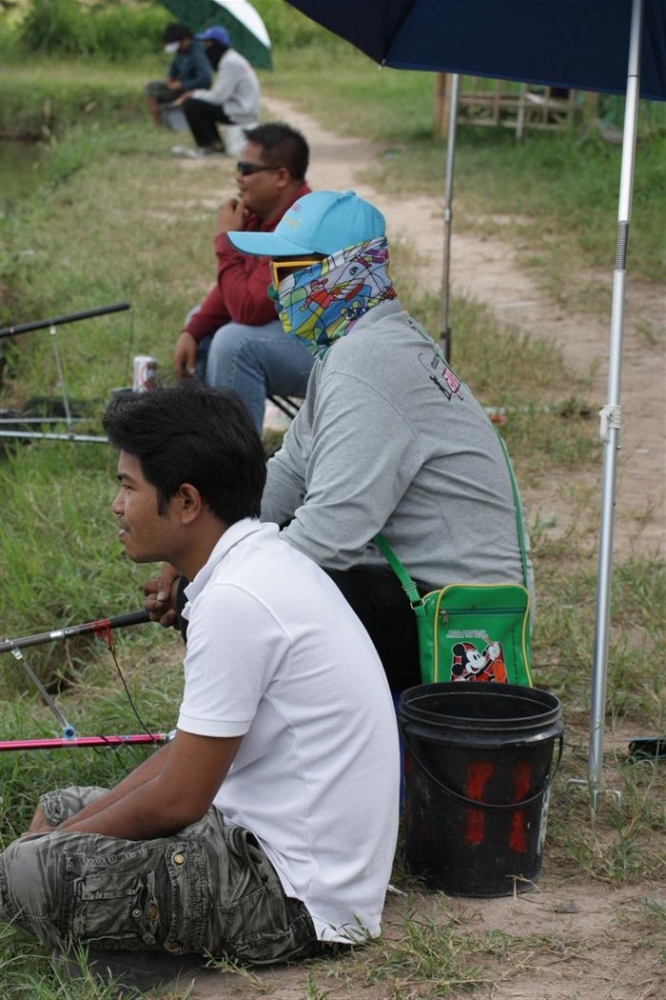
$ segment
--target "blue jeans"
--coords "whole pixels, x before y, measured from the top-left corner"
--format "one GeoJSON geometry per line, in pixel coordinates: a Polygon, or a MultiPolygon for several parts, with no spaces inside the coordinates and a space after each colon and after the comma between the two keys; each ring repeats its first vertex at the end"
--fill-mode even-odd
{"type": "Polygon", "coordinates": [[[308,378],[315,359],[294,335],[285,334],[278,320],[259,326],[249,326],[231,322],[218,329],[212,338],[204,338],[199,345],[196,367],[198,375],[211,385],[234,390],[240,397],[248,410],[258,432],[262,434],[266,396],[305,396],[308,378]]]}

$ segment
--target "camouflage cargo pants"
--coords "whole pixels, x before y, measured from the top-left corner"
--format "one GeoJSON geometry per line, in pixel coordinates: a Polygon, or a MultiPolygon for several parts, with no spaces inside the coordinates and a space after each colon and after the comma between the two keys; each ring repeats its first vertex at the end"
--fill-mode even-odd
{"type": "MultiPolygon", "coordinates": [[[[58,832],[31,835],[15,841],[0,856],[0,918],[32,932],[47,946],[68,947],[73,941],[87,944],[91,949],[164,950],[173,954],[207,953],[255,964],[278,962],[317,953],[318,947],[312,920],[301,901],[286,896],[272,865],[249,830],[225,826],[220,812],[212,806],[201,820],[173,836],[147,841],[130,841],[93,834],[58,832]]],[[[40,801],[48,822],[56,825],[102,794],[105,789],[72,787],[48,793],[40,801]]]]}

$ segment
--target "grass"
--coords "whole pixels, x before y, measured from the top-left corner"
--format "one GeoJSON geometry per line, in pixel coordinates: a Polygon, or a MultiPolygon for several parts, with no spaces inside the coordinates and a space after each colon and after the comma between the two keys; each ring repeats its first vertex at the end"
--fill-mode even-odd
{"type": "MultiPolygon", "coordinates": [[[[0,125],[42,135],[42,147],[30,166],[29,186],[2,184],[2,322],[21,323],[128,300],[132,311],[59,328],[57,335],[70,395],[87,405],[84,427],[96,428],[111,387],[128,384],[133,354],[154,354],[165,374],[182,317],[209,287],[214,268],[211,239],[215,209],[235,188],[228,163],[186,174],[167,155],[174,137],[148,130],[139,87],[156,71],[156,59],[125,67],[42,58],[11,67],[0,125]]],[[[664,775],[660,764],[626,762],[625,733],[664,731],[666,712],[661,668],[666,580],[664,561],[644,552],[615,564],[607,724],[613,747],[603,760],[607,785],[623,792],[620,804],[609,797],[594,824],[590,821],[588,792],[568,782],[585,780],[591,647],[593,643],[596,539],[597,474],[600,452],[595,421],[584,419],[590,378],[568,370],[556,348],[501,323],[478,302],[454,297],[450,320],[456,331],[456,364],[485,406],[511,407],[512,417],[503,429],[523,488],[536,489],[549,481],[567,483],[570,515],[565,525],[531,524],[539,603],[533,645],[535,683],[562,698],[567,747],[553,793],[544,884],[663,885],[664,775]]],[[[0,461],[1,622],[4,636],[23,635],[136,607],[148,568],[132,566],[120,555],[108,507],[114,490],[115,458],[105,445],[40,442],[7,446],[0,461]]],[[[522,259],[546,289],[572,288],[569,308],[601,310],[603,297],[594,287],[599,267],[612,265],[620,152],[591,134],[526,137],[518,147],[506,133],[460,128],[456,164],[456,227],[518,240],[522,259]],[[581,268],[586,281],[569,279],[581,268]]],[[[385,936],[344,961],[307,963],[300,971],[299,995],[315,1000],[377,992],[394,1000],[457,998],[511,976],[535,954],[569,954],[568,937],[480,930],[472,909],[461,913],[439,896],[427,895],[406,875],[399,853],[393,878],[408,894],[389,901],[385,936]]],[[[389,194],[413,191],[442,197],[443,146],[431,137],[432,77],[377,69],[362,57],[345,49],[343,73],[331,73],[326,87],[311,87],[313,71],[340,51],[304,45],[298,52],[276,51],[276,73],[261,76],[266,94],[292,101],[337,131],[365,135],[378,143],[377,165],[368,178],[389,194]]],[[[181,686],[181,641],[175,633],[148,626],[114,633],[117,656],[140,718],[129,704],[109,649],[87,638],[26,649],[25,659],[49,685],[67,719],[83,734],[170,729],[181,686]]],[[[39,791],[62,783],[111,784],[144,757],[146,750],[0,753],[1,839],[6,844],[26,828],[39,791]]],[[[653,281],[664,266],[664,135],[654,132],[639,139],[629,267],[640,280],[653,281]]],[[[0,932],[0,981],[11,1000],[112,1000],[113,988],[65,984],[45,968],[44,954],[27,939],[4,927],[0,932]]],[[[31,396],[57,393],[58,373],[50,335],[46,329],[1,344],[0,406],[22,406],[31,396]]],[[[4,739],[57,734],[59,728],[12,656],[0,661],[4,739]]],[[[392,263],[404,303],[429,330],[439,327],[439,302],[413,292],[417,263],[399,247],[392,263]]],[[[230,969],[228,996],[275,996],[280,977],[230,969]]],[[[632,919],[643,949],[657,949],[652,926],[664,913],[649,897],[632,919]]]]}

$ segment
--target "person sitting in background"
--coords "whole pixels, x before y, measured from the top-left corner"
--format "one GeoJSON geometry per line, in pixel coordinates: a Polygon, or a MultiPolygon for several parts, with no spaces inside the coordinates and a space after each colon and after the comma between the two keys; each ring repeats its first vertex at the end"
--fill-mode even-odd
{"type": "Polygon", "coordinates": [[[305,179],[309,162],[309,146],[300,132],[284,123],[269,123],[247,131],[237,171],[238,197],[229,199],[221,208],[214,242],[218,267],[217,281],[199,307],[190,312],[175,345],[173,363],[178,378],[182,380],[197,374],[211,385],[235,390],[244,402],[259,433],[262,429],[267,395],[304,397],[313,357],[295,336],[285,336],[268,293],[271,281],[267,259],[246,257],[232,246],[227,237],[228,229],[271,232],[291,205],[310,190],[305,179]]]}
{"type": "Polygon", "coordinates": [[[232,48],[229,34],[224,27],[213,26],[195,37],[204,44],[209,61],[217,73],[211,89],[197,89],[184,93],[174,103],[175,107],[182,105],[182,109],[197,146],[196,150],[174,145],[173,151],[176,155],[197,158],[212,154],[223,154],[227,151],[218,131],[217,124],[255,127],[259,118],[261,94],[259,82],[253,69],[247,60],[232,48]]]}
{"type": "MultiPolygon", "coordinates": [[[[260,518],[281,525],[281,538],[327,571],[362,621],[374,643],[394,692],[422,683],[415,615],[401,584],[372,541],[381,532],[416,584],[421,595],[450,583],[488,584],[523,583],[523,566],[511,477],[496,430],[466,384],[456,375],[433,340],[401,307],[388,271],[389,253],[382,213],[352,192],[312,192],[295,202],[272,233],[229,231],[228,240],[239,252],[271,258],[273,290],[284,332],[301,339],[315,358],[303,405],[287,430],[280,450],[269,460],[260,518]]],[[[145,609],[165,626],[178,624],[179,587],[174,569],[165,565],[159,576],[144,583],[145,609]]]]}
{"type": "Polygon", "coordinates": [[[44,945],[65,951],[83,945],[95,970],[109,970],[127,985],[153,986],[166,975],[172,978],[188,955],[255,964],[271,964],[325,954],[378,935],[396,845],[399,804],[399,746],[394,708],[382,668],[368,635],[335,586],[313,562],[280,541],[277,526],[258,522],[266,466],[262,443],[236,395],[191,382],[117,398],[108,406],[103,423],[109,439],[118,449],[119,492],[111,505],[127,557],[138,563],[167,559],[192,581],[187,588],[188,643],[184,663],[184,688],[174,737],[109,790],[76,786],[44,794],[27,833],[0,854],[0,918],[37,936],[44,945]]]}
{"type": "Polygon", "coordinates": [[[213,76],[211,65],[201,45],[195,40],[189,27],[184,24],[172,23],[166,26],[164,34],[165,52],[175,54],[166,79],[148,82],[145,89],[149,111],[155,125],[162,126],[164,122],[162,111],[173,106],[175,102],[186,92],[209,87],[213,76]]]}

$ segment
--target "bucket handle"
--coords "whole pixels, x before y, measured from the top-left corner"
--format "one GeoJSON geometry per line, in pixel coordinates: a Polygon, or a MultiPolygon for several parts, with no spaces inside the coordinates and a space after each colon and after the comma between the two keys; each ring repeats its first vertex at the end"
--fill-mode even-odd
{"type": "Polygon", "coordinates": [[[450,788],[433,775],[414,751],[403,728],[403,740],[415,761],[429,780],[443,792],[461,802],[479,809],[490,811],[499,811],[509,809],[522,809],[535,802],[550,790],[560,765],[563,753],[563,734],[559,734],[559,751],[555,766],[548,774],[545,787],[530,797],[521,801],[503,804],[487,803],[466,797],[450,788]]]}

